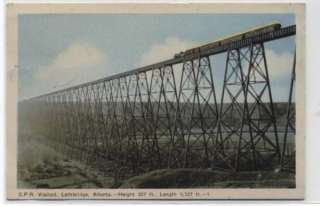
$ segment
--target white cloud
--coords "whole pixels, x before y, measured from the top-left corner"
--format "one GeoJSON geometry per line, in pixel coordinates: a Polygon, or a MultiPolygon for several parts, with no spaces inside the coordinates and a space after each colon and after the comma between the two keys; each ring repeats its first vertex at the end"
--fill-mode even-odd
{"type": "Polygon", "coordinates": [[[266,49],[266,55],[269,73],[270,73],[270,76],[277,77],[285,75],[291,74],[292,67],[293,63],[293,54],[287,51],[283,52],[278,52],[274,50],[270,49],[266,49]]]}
{"type": "Polygon", "coordinates": [[[40,69],[36,76],[37,79],[42,80],[57,80],[61,82],[64,80],[70,80],[70,78],[75,77],[81,75],[87,79],[89,74],[89,77],[98,76],[97,71],[93,71],[93,67],[103,66],[107,61],[106,55],[88,43],[76,42],[71,45],[57,55],[50,64],[40,69]]]}
{"type": "MultiPolygon", "coordinates": [[[[156,43],[151,46],[146,52],[142,54],[137,64],[136,63],[136,67],[139,67],[148,65],[160,62],[161,61],[173,58],[175,54],[188,49],[195,47],[198,43],[189,40],[181,39],[177,37],[168,37],[162,42],[156,43]]],[[[183,65],[179,64],[175,66],[174,65],[175,80],[177,83],[177,88],[179,91],[179,83],[181,79],[182,66],[183,65]]],[[[150,81],[152,73],[153,72],[147,72],[147,77],[148,81],[150,81]]]]}
{"type": "Polygon", "coordinates": [[[107,55],[88,43],[82,42],[77,41],[70,45],[58,54],[49,64],[42,67],[38,69],[38,72],[34,75],[35,81],[29,88],[28,96],[32,95],[39,95],[40,93],[47,92],[60,89],[81,83],[91,81],[106,76],[108,68],[106,68],[109,64],[107,55]]]}
{"type": "Polygon", "coordinates": [[[185,50],[194,47],[197,43],[189,40],[186,40],[175,37],[167,37],[164,42],[157,43],[151,46],[149,50],[146,53],[142,54],[137,66],[143,66],[159,62],[160,61],[168,59],[173,58],[174,54],[185,50]]]}

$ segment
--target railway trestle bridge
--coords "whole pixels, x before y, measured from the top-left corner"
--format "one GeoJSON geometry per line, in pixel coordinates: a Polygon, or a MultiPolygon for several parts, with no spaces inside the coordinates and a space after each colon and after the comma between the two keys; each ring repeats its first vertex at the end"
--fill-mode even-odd
{"type": "Polygon", "coordinates": [[[19,107],[34,135],[33,136],[52,147],[88,164],[103,165],[107,162],[114,162],[113,167],[119,168],[125,166],[138,173],[161,168],[220,168],[234,171],[247,170],[272,169],[280,165],[283,168],[294,169],[295,146],[289,147],[289,138],[295,135],[295,104],[293,98],[295,79],[295,56],[292,65],[291,81],[287,86],[289,91],[281,125],[278,119],[277,105],[274,101],[271,88],[264,43],[295,35],[297,26],[293,25],[227,43],[186,55],[180,56],[161,62],[91,82],[46,94],[19,102],[19,107]],[[223,85],[221,95],[217,96],[213,76],[214,69],[210,57],[221,53],[226,53],[223,85]]]}

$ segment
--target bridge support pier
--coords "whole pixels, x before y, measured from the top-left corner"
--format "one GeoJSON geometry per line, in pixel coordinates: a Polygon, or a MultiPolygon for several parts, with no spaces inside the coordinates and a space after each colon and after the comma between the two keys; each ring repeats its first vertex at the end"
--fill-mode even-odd
{"type": "Polygon", "coordinates": [[[296,75],[295,77],[296,63],[296,53],[295,51],[292,69],[290,85],[287,109],[286,122],[285,131],[283,139],[282,154],[282,159],[281,164],[282,162],[282,168],[295,169],[295,165],[292,165],[295,154],[295,152],[291,152],[291,153],[288,151],[290,146],[287,142],[288,134],[289,134],[289,130],[292,130],[296,135],[296,131],[295,122],[296,122],[295,117],[295,107],[293,103],[293,98],[295,85],[295,81],[296,75]]]}
{"type": "Polygon", "coordinates": [[[280,160],[280,149],[274,108],[266,58],[264,46],[261,42],[260,44],[252,44],[249,48],[229,50],[227,56],[225,75],[220,107],[217,147],[215,152],[218,166],[226,165],[233,170],[238,170],[244,167],[243,169],[256,169],[264,167],[271,167],[271,159],[276,159],[277,164],[280,160]]]}

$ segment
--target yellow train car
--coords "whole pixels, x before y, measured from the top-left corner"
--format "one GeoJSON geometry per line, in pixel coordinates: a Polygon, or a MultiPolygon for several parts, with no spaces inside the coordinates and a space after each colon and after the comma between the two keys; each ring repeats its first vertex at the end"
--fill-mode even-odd
{"type": "Polygon", "coordinates": [[[207,50],[233,41],[240,40],[245,38],[252,37],[258,35],[262,33],[270,32],[281,29],[281,24],[278,22],[274,22],[269,24],[257,27],[255,27],[244,32],[238,33],[233,34],[229,36],[223,38],[210,43],[204,44],[200,46],[179,53],[174,56],[176,58],[194,53],[197,53],[203,50],[207,50]]]}

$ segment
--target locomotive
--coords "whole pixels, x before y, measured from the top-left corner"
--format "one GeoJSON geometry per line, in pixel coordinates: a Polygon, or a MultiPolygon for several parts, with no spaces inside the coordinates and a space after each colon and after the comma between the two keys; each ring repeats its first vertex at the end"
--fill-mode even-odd
{"type": "Polygon", "coordinates": [[[262,33],[270,32],[278,30],[281,28],[281,24],[277,22],[273,23],[253,28],[245,32],[237,33],[223,38],[210,43],[205,44],[191,49],[186,50],[185,52],[181,52],[174,55],[174,58],[179,58],[184,56],[201,52],[201,51],[211,49],[233,41],[240,40],[258,35],[262,33]]]}

